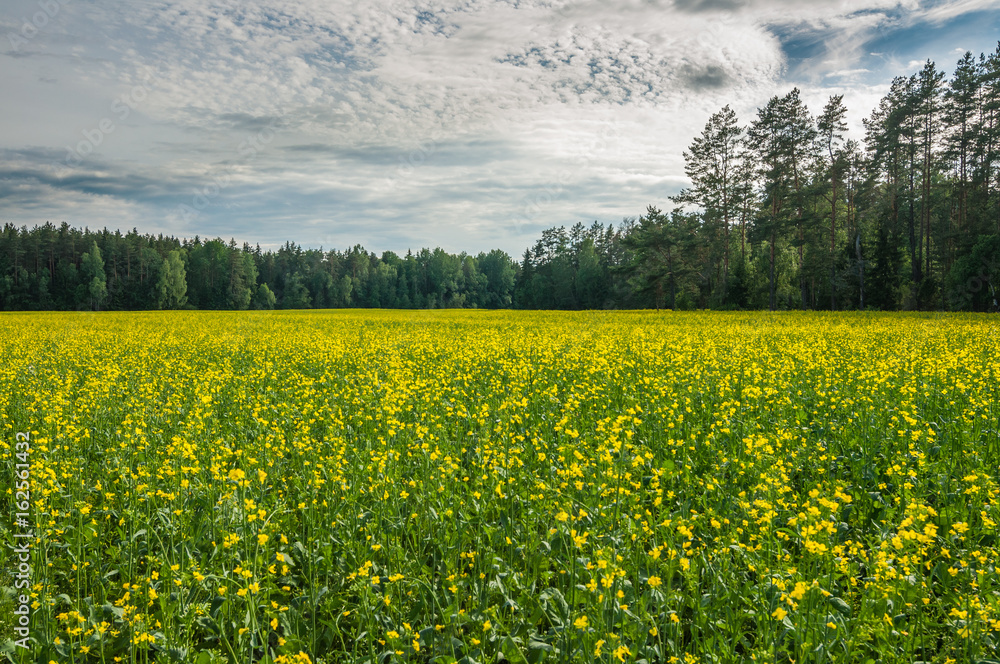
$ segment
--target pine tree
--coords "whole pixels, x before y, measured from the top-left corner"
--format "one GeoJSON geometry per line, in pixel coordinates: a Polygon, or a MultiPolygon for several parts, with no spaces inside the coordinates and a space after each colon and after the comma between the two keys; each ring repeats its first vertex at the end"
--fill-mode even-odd
{"type": "MultiPolygon", "coordinates": [[[[815,136],[815,130],[807,109],[801,101],[797,88],[784,97],[772,97],[766,105],[758,111],[758,116],[748,129],[748,139],[754,150],[762,183],[763,205],[755,224],[757,237],[769,241],[769,308],[776,309],[776,279],[777,245],[792,219],[798,231],[800,267],[803,259],[804,231],[803,226],[805,173],[815,136]]],[[[800,290],[803,308],[806,304],[804,279],[800,274],[800,290]]]]}
{"type": "Polygon", "coordinates": [[[740,200],[738,194],[740,159],[744,128],[740,127],[735,112],[727,105],[719,112],[711,116],[702,133],[683,154],[685,161],[685,172],[693,184],[671,200],[681,205],[690,204],[701,208],[705,226],[712,235],[719,235],[722,257],[721,301],[726,302],[730,268],[730,230],[734,219],[738,218],[740,200]]]}
{"type": "Polygon", "coordinates": [[[683,262],[680,248],[683,242],[682,220],[684,215],[676,211],[669,217],[653,206],[648,206],[646,214],[639,219],[639,223],[623,240],[624,245],[632,252],[632,261],[620,270],[630,277],[639,293],[649,298],[658,311],[665,305],[670,309],[675,309],[677,305],[677,292],[680,279],[688,272],[683,262]]]}
{"type": "Polygon", "coordinates": [[[830,247],[829,251],[831,304],[833,310],[837,310],[836,287],[836,238],[838,202],[841,194],[840,186],[843,175],[847,167],[845,153],[841,151],[840,146],[847,128],[846,118],[847,110],[843,103],[843,94],[830,98],[817,122],[819,140],[827,162],[822,166],[825,173],[824,188],[828,187],[827,199],[830,207],[829,215],[830,223],[830,247]]]}
{"type": "Polygon", "coordinates": [[[932,253],[931,249],[933,208],[932,187],[937,175],[938,157],[936,150],[942,129],[942,105],[944,72],[938,70],[933,62],[928,60],[917,77],[916,100],[916,111],[918,115],[920,132],[919,144],[921,151],[921,217],[920,221],[921,239],[918,243],[918,259],[923,252],[924,262],[921,275],[929,281],[919,283],[918,304],[927,306],[933,296],[932,265],[932,253]]]}
{"type": "Polygon", "coordinates": [[[948,160],[955,164],[957,179],[955,186],[957,190],[957,209],[953,232],[948,236],[952,259],[969,229],[969,194],[972,165],[975,149],[976,124],[979,114],[980,90],[980,78],[976,63],[971,52],[967,52],[958,63],[955,73],[945,93],[945,110],[947,122],[950,129],[945,138],[945,155],[948,160]]]}

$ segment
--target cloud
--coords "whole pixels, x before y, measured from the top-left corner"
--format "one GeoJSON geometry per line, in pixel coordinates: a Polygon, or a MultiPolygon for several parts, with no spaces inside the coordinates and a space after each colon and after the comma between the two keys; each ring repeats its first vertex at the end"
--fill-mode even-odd
{"type": "Polygon", "coordinates": [[[855,77],[864,74],[872,73],[870,69],[862,68],[857,69],[853,69],[836,71],[829,72],[825,74],[825,77],[830,78],[837,77],[835,78],[855,77]]]}
{"type": "MultiPolygon", "coordinates": [[[[920,55],[901,55],[892,35],[927,24],[945,28],[973,12],[991,11],[991,3],[977,0],[815,0],[374,0],[362,4],[345,0],[154,0],[138,3],[68,2],[47,28],[18,48],[1,53],[0,195],[6,218],[22,223],[43,222],[51,214],[77,224],[134,223],[191,235],[235,234],[240,241],[346,246],[360,241],[377,250],[440,244],[453,251],[500,247],[516,254],[542,226],[600,219],[608,223],[641,212],[649,202],[668,207],[667,197],[685,185],[681,153],[711,114],[729,102],[746,122],[767,98],[798,84],[814,110],[832,93],[846,93],[855,127],[883,92],[884,73],[920,55]],[[71,170],[57,165],[107,118],[115,127],[71,170]],[[140,100],[133,96],[137,85],[149,87],[140,100]]],[[[0,23],[16,30],[32,2],[17,0],[0,10],[0,23]]]]}
{"type": "Polygon", "coordinates": [[[724,68],[717,65],[710,65],[700,66],[686,65],[680,69],[682,78],[689,86],[695,90],[712,89],[718,89],[726,87],[731,80],[729,75],[724,68]]]}
{"type": "Polygon", "coordinates": [[[958,0],[949,2],[931,2],[922,7],[914,14],[913,19],[938,25],[945,23],[953,19],[972,13],[988,11],[994,11],[998,8],[995,0],[958,0]]]}
{"type": "Polygon", "coordinates": [[[746,0],[676,0],[674,6],[681,10],[697,12],[706,11],[730,11],[744,8],[747,4],[746,0]]]}

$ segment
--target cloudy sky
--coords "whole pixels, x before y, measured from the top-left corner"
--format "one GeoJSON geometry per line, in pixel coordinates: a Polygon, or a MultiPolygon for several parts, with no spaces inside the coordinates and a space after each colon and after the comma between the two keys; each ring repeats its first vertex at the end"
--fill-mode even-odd
{"type": "Polygon", "coordinates": [[[963,51],[992,52],[1000,35],[1000,0],[365,0],[2,0],[0,21],[0,221],[30,226],[46,222],[228,238],[274,247],[288,239],[309,247],[344,248],[359,242],[374,251],[440,246],[452,252],[500,248],[519,255],[546,227],[598,220],[606,223],[642,213],[648,203],[669,208],[667,198],[685,185],[681,153],[712,113],[729,102],[745,123],[768,98],[798,85],[814,111],[832,94],[844,93],[856,133],[895,75],[914,73],[930,57],[950,74],[963,51]]]}

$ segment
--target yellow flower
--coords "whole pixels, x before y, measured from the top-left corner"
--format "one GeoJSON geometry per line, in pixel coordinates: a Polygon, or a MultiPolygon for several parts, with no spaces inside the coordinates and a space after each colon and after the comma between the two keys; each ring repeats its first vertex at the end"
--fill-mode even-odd
{"type": "Polygon", "coordinates": [[[663,584],[659,576],[651,576],[648,580],[649,585],[654,588],[658,587],[663,584]]]}
{"type": "Polygon", "coordinates": [[[588,619],[585,614],[574,621],[574,626],[578,629],[582,630],[587,628],[588,624],[588,619]]]}
{"type": "Polygon", "coordinates": [[[783,608],[779,606],[773,611],[771,615],[778,620],[783,620],[787,616],[787,612],[783,608]]]}

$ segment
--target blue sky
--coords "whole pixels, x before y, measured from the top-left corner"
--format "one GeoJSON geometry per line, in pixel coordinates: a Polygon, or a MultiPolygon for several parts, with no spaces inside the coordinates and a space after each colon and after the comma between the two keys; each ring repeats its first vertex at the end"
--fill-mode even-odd
{"type": "Polygon", "coordinates": [[[29,226],[48,221],[188,236],[222,236],[274,248],[288,239],[310,247],[343,248],[359,243],[374,251],[440,246],[455,252],[501,248],[517,256],[546,227],[639,215],[649,203],[669,208],[668,197],[685,185],[682,152],[712,113],[729,102],[746,123],[769,97],[799,85],[810,107],[817,111],[831,94],[844,94],[855,134],[894,76],[914,73],[928,57],[950,74],[963,51],[993,52],[1000,37],[1000,0],[618,0],[374,0],[361,4],[337,0],[5,0],[0,15],[0,221],[29,226]]]}

